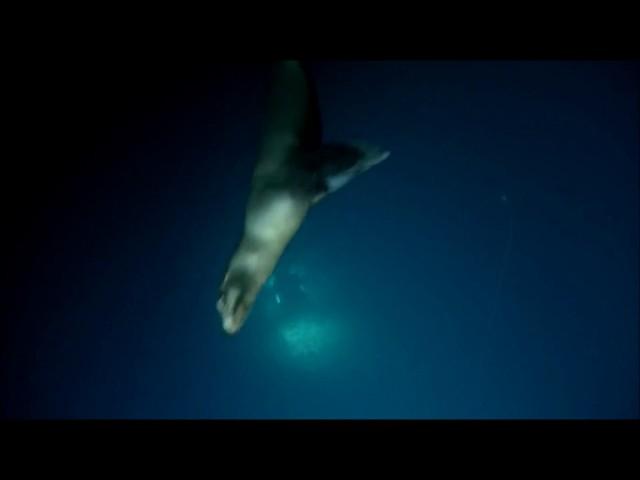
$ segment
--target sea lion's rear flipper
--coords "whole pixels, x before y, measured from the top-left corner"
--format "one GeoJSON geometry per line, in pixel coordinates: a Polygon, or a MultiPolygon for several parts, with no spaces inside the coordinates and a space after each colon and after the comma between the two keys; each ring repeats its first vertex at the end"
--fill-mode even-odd
{"type": "Polygon", "coordinates": [[[264,126],[261,157],[258,163],[258,170],[275,168],[289,158],[292,150],[297,149],[304,151],[317,149],[321,144],[321,121],[316,90],[314,85],[303,65],[295,61],[283,61],[276,64],[274,68],[272,83],[267,106],[267,113],[264,126]]]}
{"type": "Polygon", "coordinates": [[[315,184],[316,194],[314,198],[314,203],[318,201],[328,193],[334,192],[346,184],[356,176],[383,161],[391,154],[379,148],[365,143],[354,143],[348,144],[325,144],[318,149],[305,155],[305,167],[314,173],[316,180],[315,184]]]}

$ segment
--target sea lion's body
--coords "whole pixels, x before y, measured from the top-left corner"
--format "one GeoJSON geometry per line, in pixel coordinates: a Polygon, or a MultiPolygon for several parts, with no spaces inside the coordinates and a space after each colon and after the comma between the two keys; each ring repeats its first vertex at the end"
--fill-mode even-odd
{"type": "Polygon", "coordinates": [[[223,327],[227,333],[235,333],[242,326],[260,290],[275,268],[284,250],[300,227],[310,208],[328,193],[341,187],[356,175],[385,159],[389,154],[364,145],[323,145],[321,141],[320,118],[313,84],[298,62],[282,62],[277,65],[260,154],[254,170],[250,194],[246,209],[243,237],[231,260],[222,285],[217,307],[223,319],[223,327]]]}

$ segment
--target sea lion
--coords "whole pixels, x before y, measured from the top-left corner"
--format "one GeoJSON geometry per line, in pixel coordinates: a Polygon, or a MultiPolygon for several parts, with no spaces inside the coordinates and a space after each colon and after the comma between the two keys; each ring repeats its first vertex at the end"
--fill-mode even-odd
{"type": "Polygon", "coordinates": [[[315,87],[306,69],[298,61],[282,61],[275,65],[272,87],[269,97],[261,147],[252,178],[251,190],[246,208],[243,236],[230,261],[220,289],[220,294],[216,307],[221,317],[224,331],[232,335],[242,327],[262,287],[273,271],[284,250],[300,227],[310,208],[321,200],[325,195],[341,188],[354,177],[386,159],[390,153],[364,143],[340,144],[322,144],[320,115],[315,87]]]}

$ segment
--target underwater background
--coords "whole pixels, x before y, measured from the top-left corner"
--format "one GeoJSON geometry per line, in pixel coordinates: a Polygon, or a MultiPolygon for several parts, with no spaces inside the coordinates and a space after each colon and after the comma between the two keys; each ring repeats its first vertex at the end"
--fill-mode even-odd
{"type": "Polygon", "coordinates": [[[242,330],[232,338],[223,333],[215,305],[224,270],[240,238],[251,173],[256,157],[270,69],[267,63],[230,63],[164,67],[140,62],[114,72],[96,62],[70,78],[53,76],[39,122],[56,126],[55,155],[42,169],[23,164],[14,177],[39,194],[12,200],[25,214],[12,219],[18,240],[10,251],[2,359],[2,418],[199,419],[638,419],[638,212],[639,92],[637,63],[603,61],[320,61],[308,63],[318,88],[325,138],[329,141],[367,140],[391,151],[390,157],[314,207],[285,253],[242,330]]]}

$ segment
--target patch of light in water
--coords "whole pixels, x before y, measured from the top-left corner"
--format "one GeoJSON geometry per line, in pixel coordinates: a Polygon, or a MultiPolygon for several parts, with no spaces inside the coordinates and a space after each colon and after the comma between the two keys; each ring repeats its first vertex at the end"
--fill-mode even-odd
{"type": "Polygon", "coordinates": [[[303,368],[315,368],[335,366],[339,364],[346,351],[346,341],[348,336],[346,331],[344,322],[331,316],[327,317],[314,313],[309,313],[295,316],[281,324],[277,331],[278,356],[285,361],[287,365],[303,368]]]}
{"type": "Polygon", "coordinates": [[[298,321],[283,328],[282,335],[291,352],[295,355],[307,356],[308,355],[318,354],[327,345],[329,338],[328,332],[326,327],[313,321],[298,321]]]}

